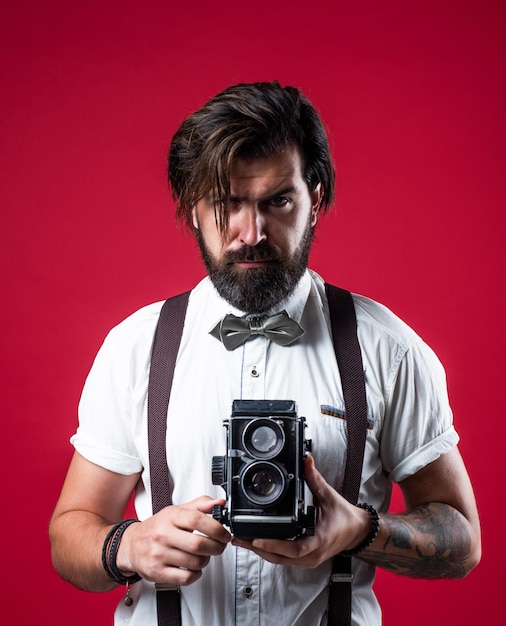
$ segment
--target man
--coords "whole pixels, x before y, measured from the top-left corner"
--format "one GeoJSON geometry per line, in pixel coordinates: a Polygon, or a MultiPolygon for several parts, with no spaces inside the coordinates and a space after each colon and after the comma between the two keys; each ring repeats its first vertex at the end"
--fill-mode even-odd
{"type": "Polygon", "coordinates": [[[176,200],[178,218],[193,228],[209,276],[191,292],[171,393],[167,426],[167,460],[173,484],[173,505],[151,515],[146,415],[147,384],[153,336],[162,304],[146,306],[112,330],[97,356],[81,397],[79,429],[72,440],[76,450],[50,526],[54,565],[65,579],[86,590],[101,591],[116,586],[102,565],[101,550],[114,551],[113,565],[121,581],[137,574],[142,579],[128,591],[133,603],[117,607],[116,624],[157,624],[153,583],[174,584],[180,587],[183,625],[276,624],[304,626],[327,623],[328,586],[332,556],[361,548],[353,562],[353,625],[380,624],[381,613],[371,588],[376,564],[415,578],[463,578],[480,560],[480,530],[473,492],[457,446],[443,370],[434,354],[413,331],[381,305],[354,295],[359,339],[365,373],[369,424],[359,501],[373,508],[353,506],[340,495],[346,454],[346,423],[341,383],[329,330],[329,312],[322,278],[306,269],[314,228],[333,198],[334,172],[323,126],[313,107],[297,89],[270,83],[233,86],[214,98],[182,124],[170,144],[169,177],[176,200]],[[293,399],[307,422],[307,435],[312,441],[312,456],[305,462],[306,481],[319,511],[315,534],[294,540],[232,538],[225,527],[210,515],[214,506],[223,504],[223,490],[211,483],[211,457],[226,453],[222,419],[229,417],[233,399],[293,399]],[[261,317],[286,311],[304,332],[288,345],[279,345],[260,334],[229,350],[220,341],[220,320],[228,313],[261,317]],[[392,480],[400,484],[407,505],[405,514],[387,515],[392,480]],[[133,490],[139,522],[116,530],[133,490]],[[375,529],[375,510],[379,511],[379,528],[375,529]]]}

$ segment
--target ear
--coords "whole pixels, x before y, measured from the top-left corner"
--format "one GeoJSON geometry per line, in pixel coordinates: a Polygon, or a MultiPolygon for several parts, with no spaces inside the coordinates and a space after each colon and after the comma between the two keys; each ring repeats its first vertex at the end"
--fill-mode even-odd
{"type": "Polygon", "coordinates": [[[199,229],[199,225],[198,218],[196,211],[196,207],[193,207],[191,214],[192,216],[192,222],[195,229],[199,229]]]}
{"type": "Polygon", "coordinates": [[[311,195],[312,197],[311,222],[311,226],[314,227],[317,222],[323,195],[323,188],[320,182],[313,191],[311,195]]]}

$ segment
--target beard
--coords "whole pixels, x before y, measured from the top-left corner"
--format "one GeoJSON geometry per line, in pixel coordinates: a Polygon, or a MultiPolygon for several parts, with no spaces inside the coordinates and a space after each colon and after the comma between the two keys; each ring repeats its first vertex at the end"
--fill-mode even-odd
{"type": "Polygon", "coordinates": [[[293,291],[307,268],[314,232],[309,220],[301,241],[295,252],[289,258],[270,246],[266,240],[254,246],[244,246],[238,250],[225,252],[220,260],[213,258],[204,241],[200,230],[195,228],[195,233],[205,267],[213,284],[222,298],[241,311],[251,314],[263,313],[278,304],[293,291]],[[260,262],[265,260],[268,264],[260,268],[243,269],[236,267],[236,263],[245,262],[260,262]]]}

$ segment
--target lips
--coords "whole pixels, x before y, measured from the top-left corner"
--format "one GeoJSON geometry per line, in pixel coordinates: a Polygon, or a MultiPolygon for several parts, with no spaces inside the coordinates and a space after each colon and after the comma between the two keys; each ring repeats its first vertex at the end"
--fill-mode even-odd
{"type": "Polygon", "coordinates": [[[269,263],[272,261],[267,261],[263,260],[261,261],[239,261],[234,264],[238,265],[243,268],[247,269],[251,269],[264,267],[269,263]]]}

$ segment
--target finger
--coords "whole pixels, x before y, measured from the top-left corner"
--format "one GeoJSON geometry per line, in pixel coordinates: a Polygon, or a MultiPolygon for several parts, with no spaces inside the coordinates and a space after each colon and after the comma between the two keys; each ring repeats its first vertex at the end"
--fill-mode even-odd
{"type": "MultiPolygon", "coordinates": [[[[199,508],[186,508],[186,505],[181,507],[175,507],[168,511],[173,527],[185,532],[184,539],[193,547],[202,544],[206,545],[205,538],[220,543],[219,553],[213,550],[213,554],[220,553],[232,537],[225,527],[207,514],[203,513],[199,508]]],[[[178,539],[183,540],[179,535],[178,539]]]]}
{"type": "Polygon", "coordinates": [[[171,544],[181,550],[199,556],[214,556],[222,554],[231,537],[229,533],[222,528],[218,528],[215,534],[218,538],[213,537],[214,528],[206,528],[206,524],[201,524],[202,530],[195,530],[191,532],[179,529],[175,529],[172,535],[171,544]],[[222,532],[226,533],[224,541],[222,539],[222,532]]]}
{"type": "Polygon", "coordinates": [[[202,575],[202,570],[193,570],[171,566],[165,566],[149,572],[144,573],[142,577],[148,581],[158,583],[168,583],[172,585],[182,586],[186,586],[191,584],[198,580],[202,575]]]}
{"type": "Polygon", "coordinates": [[[163,555],[163,559],[161,563],[161,567],[168,567],[181,568],[197,572],[206,567],[209,563],[211,556],[207,555],[199,555],[190,553],[177,549],[167,549],[163,555]]]}
{"type": "Polygon", "coordinates": [[[296,561],[305,557],[312,552],[315,546],[315,542],[314,538],[309,537],[292,541],[273,539],[260,539],[248,540],[233,538],[233,544],[239,547],[250,549],[263,558],[272,562],[285,564],[296,564],[296,561]]]}
{"type": "Polygon", "coordinates": [[[225,499],[213,499],[208,496],[201,496],[181,506],[185,508],[194,509],[201,511],[203,513],[209,514],[212,513],[213,507],[216,505],[225,505],[225,499]]]}
{"type": "Polygon", "coordinates": [[[163,536],[155,543],[149,543],[142,559],[142,571],[138,568],[133,568],[148,580],[158,582],[172,582],[185,585],[195,581],[200,575],[201,570],[208,565],[211,557],[222,554],[227,544],[216,541],[198,533],[194,533],[172,526],[171,532],[163,536]],[[187,574],[182,574],[178,569],[185,570],[187,574]],[[195,576],[188,573],[194,572],[195,576]]]}
{"type": "Polygon", "coordinates": [[[232,541],[234,546],[244,548],[250,550],[259,556],[273,563],[279,564],[283,564],[285,559],[287,565],[289,560],[281,555],[267,550],[264,550],[262,545],[257,547],[253,545],[253,540],[239,539],[234,537],[232,541]]]}
{"type": "Polygon", "coordinates": [[[325,480],[316,467],[314,459],[312,456],[308,456],[305,460],[305,480],[317,503],[321,505],[322,504],[334,495],[334,491],[331,487],[325,480]]]}
{"type": "Polygon", "coordinates": [[[202,570],[194,571],[178,568],[168,568],[164,574],[164,578],[151,581],[154,582],[167,582],[179,586],[187,586],[192,584],[202,577],[202,570]]]}

